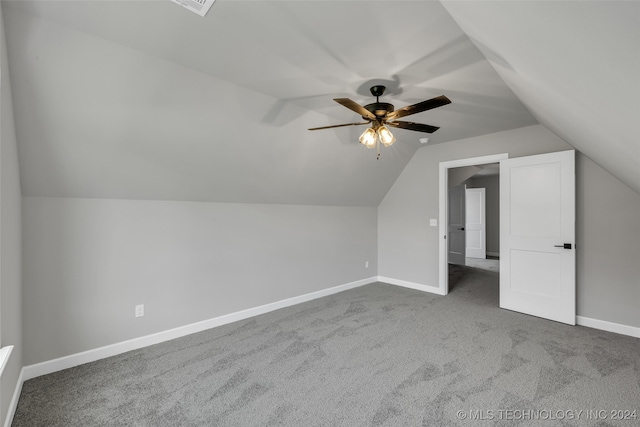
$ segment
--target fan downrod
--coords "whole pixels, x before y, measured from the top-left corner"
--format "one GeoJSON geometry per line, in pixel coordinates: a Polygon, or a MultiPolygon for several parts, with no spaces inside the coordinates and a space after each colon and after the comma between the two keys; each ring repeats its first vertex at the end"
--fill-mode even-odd
{"type": "Polygon", "coordinates": [[[370,90],[371,94],[376,97],[376,102],[364,106],[364,108],[372,113],[380,120],[384,119],[387,114],[394,111],[394,106],[389,103],[384,103],[379,102],[379,97],[382,96],[386,88],[386,87],[381,85],[371,86],[370,90]]]}
{"type": "Polygon", "coordinates": [[[382,85],[374,85],[376,86],[372,86],[370,89],[371,94],[377,98],[383,95],[385,91],[386,87],[382,85]]]}

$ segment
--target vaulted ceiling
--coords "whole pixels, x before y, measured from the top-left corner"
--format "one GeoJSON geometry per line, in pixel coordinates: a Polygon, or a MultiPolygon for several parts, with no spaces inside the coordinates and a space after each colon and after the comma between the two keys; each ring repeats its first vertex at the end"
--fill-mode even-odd
{"type": "Polygon", "coordinates": [[[582,1],[464,2],[448,1],[443,3],[445,7],[498,73],[538,121],[603,167],[640,194],[640,82],[640,1],[582,1]]]}
{"type": "Polygon", "coordinates": [[[634,77],[640,75],[638,3],[570,2],[303,1],[216,1],[206,17],[200,17],[168,1],[27,1],[3,2],[23,194],[38,196],[377,206],[420,144],[418,138],[429,135],[430,145],[542,123],[640,193],[640,141],[637,120],[640,116],[640,88],[634,77]],[[349,127],[310,132],[310,127],[359,121],[359,116],[331,100],[343,96],[364,104],[372,101],[369,86],[382,83],[388,88],[383,100],[399,107],[443,94],[451,98],[453,104],[411,116],[411,120],[442,127],[432,135],[393,129],[399,142],[383,151],[380,159],[356,141],[364,127],[349,127]]]}

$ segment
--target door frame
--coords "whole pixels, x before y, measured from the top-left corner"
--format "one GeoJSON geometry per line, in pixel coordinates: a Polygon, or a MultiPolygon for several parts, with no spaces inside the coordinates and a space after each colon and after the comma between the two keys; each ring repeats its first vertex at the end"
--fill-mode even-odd
{"type": "Polygon", "coordinates": [[[447,220],[448,214],[447,210],[448,186],[448,169],[452,168],[496,163],[509,158],[508,152],[492,155],[448,161],[439,163],[439,294],[443,295],[447,295],[449,291],[448,272],[448,262],[447,243],[446,239],[447,233],[447,220]]]}

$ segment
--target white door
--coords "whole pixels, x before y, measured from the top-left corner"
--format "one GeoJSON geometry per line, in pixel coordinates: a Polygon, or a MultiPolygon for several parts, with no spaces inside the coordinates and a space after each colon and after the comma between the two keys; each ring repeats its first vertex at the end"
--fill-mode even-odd
{"type": "Polygon", "coordinates": [[[465,238],[465,185],[460,185],[453,187],[448,190],[448,231],[447,235],[448,247],[448,262],[452,264],[465,265],[465,251],[466,247],[465,238]]]}
{"type": "Polygon", "coordinates": [[[486,227],[485,188],[466,188],[466,213],[465,217],[466,221],[465,229],[466,233],[466,256],[472,258],[477,258],[486,259],[486,227]]]}
{"type": "Polygon", "coordinates": [[[574,150],[505,160],[500,162],[500,213],[501,217],[500,236],[501,247],[500,270],[500,307],[544,318],[575,325],[575,195],[574,150]]]}

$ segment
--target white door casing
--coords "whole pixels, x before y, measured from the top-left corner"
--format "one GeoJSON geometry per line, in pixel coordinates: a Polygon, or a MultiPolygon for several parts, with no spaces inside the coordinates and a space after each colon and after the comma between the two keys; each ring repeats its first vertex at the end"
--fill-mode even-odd
{"type": "Polygon", "coordinates": [[[485,188],[466,188],[466,202],[465,200],[466,211],[465,219],[466,223],[465,227],[466,237],[466,257],[486,259],[486,197],[485,188]]]}
{"type": "Polygon", "coordinates": [[[448,194],[448,175],[449,169],[453,168],[477,165],[484,165],[492,163],[496,163],[508,158],[508,153],[496,154],[478,157],[452,160],[439,163],[439,180],[438,184],[439,188],[438,196],[439,216],[439,234],[440,238],[438,247],[439,259],[439,282],[438,293],[442,295],[447,295],[449,291],[448,274],[448,243],[447,239],[448,228],[447,224],[448,194]]]}
{"type": "Polygon", "coordinates": [[[448,240],[448,257],[449,263],[461,265],[465,265],[466,252],[465,213],[465,200],[466,198],[465,185],[461,184],[451,188],[448,191],[448,219],[447,223],[448,227],[447,242],[448,240]]]}
{"type": "Polygon", "coordinates": [[[566,151],[504,160],[500,162],[500,213],[501,217],[500,234],[500,307],[556,321],[575,325],[575,151],[566,151]]]}

